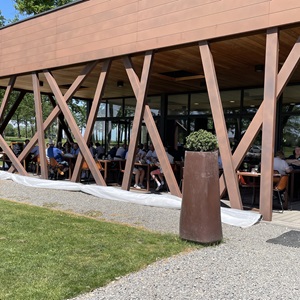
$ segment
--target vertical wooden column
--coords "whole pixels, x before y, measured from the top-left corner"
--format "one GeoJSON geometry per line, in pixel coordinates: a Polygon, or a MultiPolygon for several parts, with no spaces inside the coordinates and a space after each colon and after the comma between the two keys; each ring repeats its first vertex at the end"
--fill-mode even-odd
{"type": "Polygon", "coordinates": [[[223,169],[226,180],[227,186],[230,202],[232,208],[243,209],[237,178],[236,172],[232,160],[232,156],[228,136],[224,114],[215,70],[212,56],[207,42],[205,41],[199,43],[199,45],[202,61],[209,97],[214,123],[218,140],[219,147],[222,160],[223,169]]]}
{"type": "Polygon", "coordinates": [[[278,28],[273,28],[267,31],[266,55],[265,72],[264,99],[263,119],[262,136],[261,174],[260,203],[260,212],[262,215],[264,220],[268,221],[272,221],[273,184],[273,168],[274,156],[275,132],[277,93],[276,95],[277,87],[278,59],[279,54],[278,39],[278,28]]]}
{"type": "Polygon", "coordinates": [[[39,79],[37,74],[33,72],[32,77],[34,95],[35,109],[38,138],[38,143],[40,160],[41,168],[41,178],[46,179],[48,179],[48,171],[46,158],[45,147],[45,143],[43,127],[43,118],[42,111],[41,96],[39,84],[39,79]]]}

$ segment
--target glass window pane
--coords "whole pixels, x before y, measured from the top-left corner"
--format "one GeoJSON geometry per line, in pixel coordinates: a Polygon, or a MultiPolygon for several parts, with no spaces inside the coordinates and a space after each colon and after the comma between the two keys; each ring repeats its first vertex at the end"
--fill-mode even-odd
{"type": "Polygon", "coordinates": [[[126,99],[125,100],[125,108],[124,112],[125,116],[130,117],[134,116],[136,107],[136,104],[137,102],[135,98],[128,98],[126,99]]]}
{"type": "Polygon", "coordinates": [[[300,112],[300,86],[298,85],[296,86],[289,86],[285,88],[283,92],[282,103],[283,104],[282,106],[283,112],[300,112]]]}
{"type": "Polygon", "coordinates": [[[249,113],[256,113],[256,112],[263,100],[263,88],[258,88],[256,89],[245,89],[244,92],[243,107],[244,111],[248,112],[249,113]]]}
{"type": "Polygon", "coordinates": [[[108,107],[107,112],[107,117],[122,117],[123,115],[123,99],[109,99],[107,102],[108,107]]]}
{"type": "Polygon", "coordinates": [[[224,91],[220,93],[221,98],[223,107],[224,113],[230,114],[237,113],[240,111],[240,107],[241,91],[239,90],[234,90],[230,91],[224,91]]]}
{"type": "Polygon", "coordinates": [[[98,114],[97,116],[100,117],[104,118],[105,116],[106,118],[106,110],[107,104],[106,106],[106,101],[104,102],[105,101],[101,102],[99,107],[98,114]]]}
{"type": "Polygon", "coordinates": [[[153,116],[160,116],[161,102],[161,97],[159,96],[154,96],[152,97],[147,97],[147,102],[151,110],[153,116]]]}
{"type": "Polygon", "coordinates": [[[188,113],[188,95],[186,94],[182,95],[169,95],[168,98],[168,115],[187,115],[188,113]]]}
{"type": "Polygon", "coordinates": [[[105,121],[96,121],[94,127],[93,131],[93,135],[95,142],[99,142],[104,148],[105,144],[105,121]]]}
{"type": "Polygon", "coordinates": [[[282,144],[285,156],[287,157],[292,154],[293,151],[295,147],[300,145],[300,116],[288,116],[290,117],[284,118],[285,121],[283,125],[282,123],[283,129],[282,144]]]}
{"type": "Polygon", "coordinates": [[[209,101],[208,94],[206,93],[194,93],[196,94],[191,94],[190,115],[196,115],[211,114],[211,110],[209,101]]]}

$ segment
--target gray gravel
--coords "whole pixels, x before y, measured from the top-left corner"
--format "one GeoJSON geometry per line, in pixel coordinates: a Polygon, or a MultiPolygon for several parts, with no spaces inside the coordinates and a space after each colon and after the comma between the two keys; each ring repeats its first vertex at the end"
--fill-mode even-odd
{"type": "MultiPolygon", "coordinates": [[[[261,222],[249,228],[243,229],[223,224],[223,230],[224,242],[218,246],[210,247],[172,257],[155,263],[140,271],[126,276],[116,280],[105,287],[97,289],[90,293],[75,298],[72,300],[125,299],[237,299],[300,299],[300,286],[299,282],[300,268],[299,257],[300,253],[299,248],[287,246],[289,242],[283,245],[266,242],[292,230],[291,228],[261,222]]],[[[103,219],[112,220],[161,232],[168,232],[178,234],[178,228],[180,212],[176,210],[143,206],[98,198],[78,192],[71,192],[31,188],[19,185],[11,181],[0,181],[0,197],[26,203],[93,216],[103,219]]]]}

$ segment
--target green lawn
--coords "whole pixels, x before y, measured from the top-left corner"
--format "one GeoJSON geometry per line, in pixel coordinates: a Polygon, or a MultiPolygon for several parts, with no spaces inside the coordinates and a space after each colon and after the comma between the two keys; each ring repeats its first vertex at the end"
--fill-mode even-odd
{"type": "Polygon", "coordinates": [[[194,244],[185,242],[174,235],[164,235],[135,228],[56,211],[48,209],[21,204],[0,199],[0,209],[1,213],[0,224],[0,299],[20,300],[67,299],[107,284],[116,278],[138,270],[160,259],[199,247],[194,244]]]}

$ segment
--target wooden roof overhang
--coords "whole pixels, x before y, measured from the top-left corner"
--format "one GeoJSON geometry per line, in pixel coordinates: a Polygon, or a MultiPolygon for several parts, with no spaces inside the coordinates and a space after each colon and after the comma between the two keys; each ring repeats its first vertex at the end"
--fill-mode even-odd
{"type": "MultiPolygon", "coordinates": [[[[215,10],[212,19],[206,18],[210,25],[205,27],[202,22],[191,24],[184,15],[185,23],[173,21],[173,26],[163,25],[158,30],[156,24],[166,19],[166,14],[149,21],[155,29],[146,30],[143,26],[148,26],[141,17],[147,18],[146,12],[150,11],[160,14],[163,6],[174,2],[158,0],[151,3],[133,1],[89,1],[76,5],[74,11],[67,7],[63,18],[60,11],[44,16],[33,25],[33,20],[9,28],[10,32],[0,30],[1,59],[0,64],[0,86],[6,87],[6,93],[0,108],[0,118],[3,119],[10,91],[14,88],[34,92],[36,107],[38,131],[30,143],[17,159],[0,135],[0,145],[11,159],[13,166],[10,171],[17,169],[19,173],[27,175],[20,162],[25,158],[29,150],[37,141],[41,150],[42,176],[46,178],[46,165],[44,132],[58,114],[62,112],[81,149],[81,154],[76,164],[72,180],[77,181],[83,157],[86,160],[97,183],[106,185],[95,164],[86,145],[90,137],[100,101],[104,97],[136,96],[137,102],[127,163],[122,188],[129,189],[129,179],[133,166],[134,152],[137,142],[141,120],[144,119],[159,157],[172,194],[180,196],[181,194],[165,154],[163,145],[155,126],[150,109],[145,99],[148,94],[173,93],[204,90],[208,91],[225,173],[220,179],[221,194],[225,188],[225,181],[232,207],[242,208],[236,175],[236,171],[244,156],[263,124],[262,171],[262,184],[265,188],[261,189],[261,212],[266,220],[271,220],[272,202],[272,161],[274,145],[275,103],[287,82],[299,82],[299,22],[300,5],[294,1],[283,7],[279,1],[240,1],[238,7],[234,7],[234,1],[228,1],[227,5],[220,6],[219,1],[205,1],[207,5],[212,4],[215,10]],[[234,154],[231,156],[219,89],[265,85],[264,101],[234,154]],[[113,16],[120,7],[127,12],[127,17],[134,15],[140,27],[136,28],[134,43],[130,39],[130,34],[108,38],[105,42],[109,44],[114,40],[117,45],[109,46],[82,38],[86,44],[78,43],[79,39],[75,37],[76,30],[66,30],[72,23],[77,29],[84,25],[82,18],[76,23],[73,19],[84,13],[89,14],[104,7],[108,8],[106,16],[113,16]],[[66,104],[69,99],[75,97],[93,99],[91,112],[84,137],[82,136],[66,104]],[[57,105],[44,123],[41,117],[40,92],[54,94],[57,105]],[[12,41],[20,38],[20,32],[30,32],[29,37],[34,37],[37,26],[42,26],[41,31],[46,30],[37,39],[40,43],[27,51],[28,41],[20,48],[12,41]],[[44,33],[49,31],[45,24],[51,25],[51,20],[56,24],[55,40],[44,47],[43,42],[49,37],[44,33]],[[190,72],[192,77],[175,79],[165,73],[182,70],[190,72]],[[254,68],[258,64],[265,64],[265,75],[255,73],[254,68]],[[123,80],[125,84],[122,90],[116,88],[117,80],[123,80]],[[155,4],[160,3],[160,10],[155,9],[155,4]],[[145,29],[144,36],[141,32],[141,27],[145,29]],[[47,47],[53,48],[48,54],[47,47]],[[64,43],[59,39],[65,36],[64,43]],[[64,31],[72,35],[63,35],[64,31]],[[206,85],[201,84],[205,78],[206,85]],[[113,7],[117,2],[119,7],[113,7]],[[112,5],[111,12],[108,5],[112,5]],[[256,22],[249,22],[249,18],[256,22]]],[[[185,10],[177,7],[177,14],[185,10]]],[[[98,33],[88,34],[89,39],[98,33]]],[[[94,23],[98,21],[90,16],[94,23]]],[[[122,32],[123,27],[116,27],[122,32]]],[[[188,6],[195,2],[189,2],[188,6]]]]}

